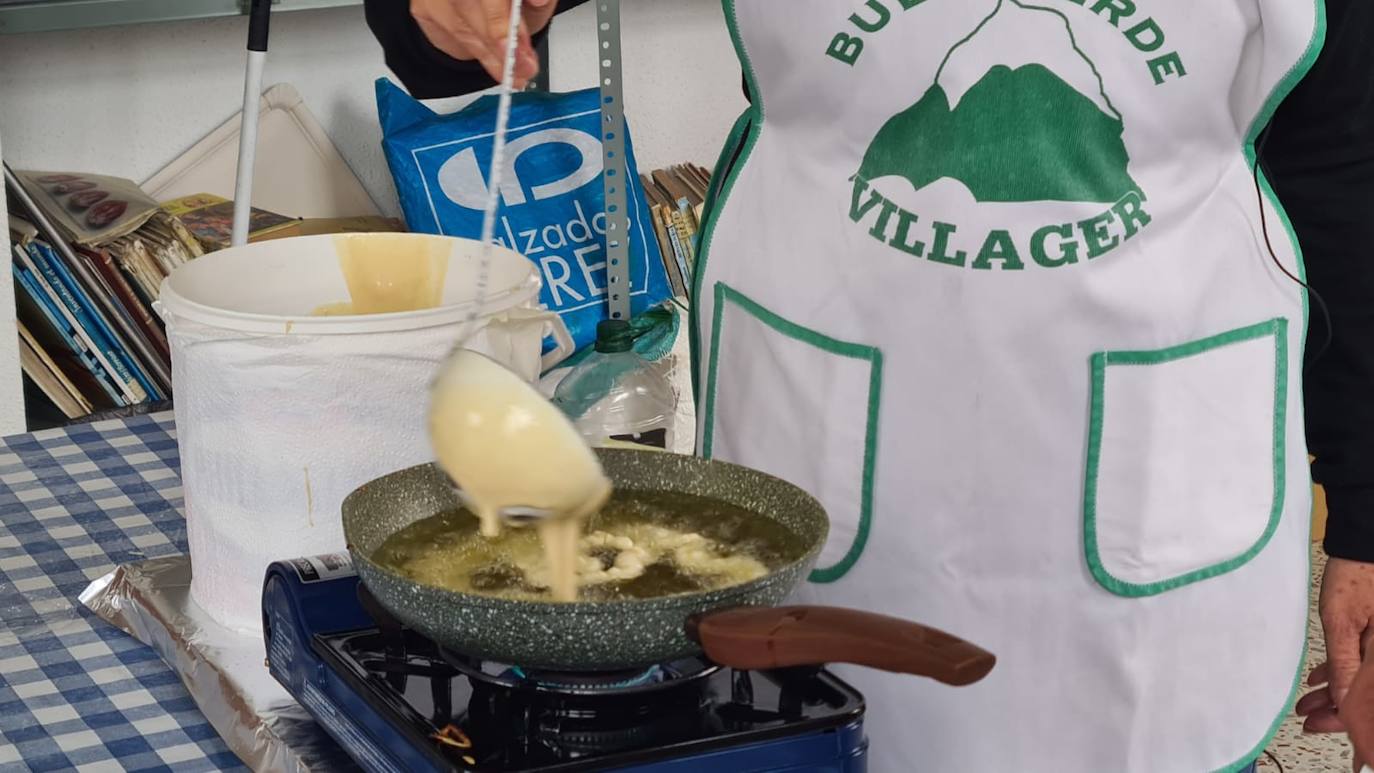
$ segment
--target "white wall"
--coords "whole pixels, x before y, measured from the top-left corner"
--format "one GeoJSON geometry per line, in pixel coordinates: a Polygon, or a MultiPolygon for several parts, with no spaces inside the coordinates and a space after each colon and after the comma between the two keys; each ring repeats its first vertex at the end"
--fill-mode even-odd
{"type": "MultiPolygon", "coordinates": [[[[18,168],[93,170],[143,180],[237,111],[241,101],[246,21],[239,18],[19,36],[0,36],[0,129],[9,162],[18,168]]],[[[712,0],[631,0],[625,11],[627,103],[639,161],[645,169],[688,160],[705,165],[712,163],[735,116],[743,109],[739,75],[718,1],[712,0]]],[[[380,148],[373,90],[373,79],[386,74],[379,48],[365,26],[361,7],[276,14],[264,83],[292,82],[376,201],[388,212],[396,212],[394,193],[380,148]]],[[[592,7],[586,6],[557,20],[552,40],[552,87],[565,90],[595,85],[597,65],[592,7]]]]}
{"type": "MultiPolygon", "coordinates": [[[[91,171],[144,180],[237,111],[241,104],[246,20],[227,19],[0,37],[0,129],[6,159],[17,168],[91,171]]],[[[738,68],[717,0],[629,0],[624,10],[626,99],[639,165],[646,170],[684,161],[712,164],[733,120],[744,107],[738,68]]],[[[373,93],[373,79],[386,74],[379,47],[365,25],[361,7],[276,14],[264,83],[290,82],[296,87],[376,202],[387,213],[398,214],[394,191],[381,150],[373,93]]],[[[551,39],[552,87],[564,91],[596,85],[598,65],[593,9],[588,5],[558,18],[551,39]]],[[[18,381],[8,271],[0,275],[0,434],[16,429],[7,410],[18,381]]]]}
{"type": "MultiPolygon", "coordinates": [[[[743,96],[741,74],[718,0],[627,0],[623,3],[622,29],[625,78],[625,102],[639,166],[645,171],[689,160],[708,167],[714,163],[732,124],[747,105],[743,96]]],[[[551,88],[561,91],[597,86],[599,74],[593,4],[589,3],[560,17],[551,32],[551,88]]]]}

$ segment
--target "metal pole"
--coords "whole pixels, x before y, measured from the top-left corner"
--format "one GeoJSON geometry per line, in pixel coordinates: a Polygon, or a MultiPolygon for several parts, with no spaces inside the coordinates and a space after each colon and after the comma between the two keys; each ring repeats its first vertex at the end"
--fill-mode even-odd
{"type": "Polygon", "coordinates": [[[631,314],[631,285],[629,265],[630,212],[627,191],[631,182],[626,175],[624,99],[621,58],[620,0],[595,0],[598,32],[598,50],[601,100],[604,189],[606,214],[610,319],[628,320],[631,314]]]}
{"type": "Polygon", "coordinates": [[[247,243],[251,208],[253,173],[257,138],[263,69],[267,51],[271,0],[253,0],[250,11],[249,30],[239,152],[234,199],[234,212],[231,236],[231,246],[241,246],[247,243]]]}

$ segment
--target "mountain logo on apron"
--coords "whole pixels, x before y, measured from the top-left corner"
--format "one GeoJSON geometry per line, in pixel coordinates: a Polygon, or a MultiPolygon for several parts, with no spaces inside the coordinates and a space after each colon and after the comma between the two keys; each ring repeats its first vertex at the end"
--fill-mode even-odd
{"type": "Polygon", "coordinates": [[[1099,258],[1135,236],[1152,221],[1145,208],[1146,194],[1132,177],[1123,116],[1114,104],[1098,67],[1079,44],[1069,18],[1057,10],[1011,0],[998,0],[995,9],[950,48],[918,100],[886,120],[868,145],[852,183],[850,219],[893,248],[928,261],[972,269],[1059,268],[1099,258]]]}

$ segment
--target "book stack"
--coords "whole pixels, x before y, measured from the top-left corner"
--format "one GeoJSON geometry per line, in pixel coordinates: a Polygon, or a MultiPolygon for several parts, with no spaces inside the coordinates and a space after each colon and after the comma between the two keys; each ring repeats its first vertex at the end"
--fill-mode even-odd
{"type": "MultiPolygon", "coordinates": [[[[217,195],[199,194],[158,202],[131,180],[87,173],[16,171],[3,163],[4,184],[10,209],[8,226],[13,247],[12,266],[29,423],[60,423],[96,412],[171,400],[170,349],[163,324],[153,308],[164,280],[178,267],[207,253],[230,246],[234,203],[217,195]]],[[[252,208],[248,241],[307,235],[405,230],[400,221],[375,215],[300,219],[252,208]]]]}
{"type": "Polygon", "coordinates": [[[13,250],[11,268],[15,288],[22,371],[67,420],[97,411],[170,399],[170,351],[163,328],[150,309],[163,275],[195,254],[173,233],[178,226],[131,181],[94,175],[13,171],[5,166],[4,175],[9,205],[9,228],[13,250]],[[179,246],[164,268],[145,265],[165,250],[148,246],[171,240],[179,246]]]}
{"type": "MultiPolygon", "coordinates": [[[[4,165],[17,313],[26,395],[42,395],[50,404],[30,413],[76,420],[95,412],[172,399],[170,348],[162,321],[152,309],[164,279],[184,263],[230,244],[233,202],[203,193],[158,204],[130,180],[89,174],[15,171],[4,165]]],[[[295,235],[404,230],[400,221],[376,216],[298,220],[255,208],[251,209],[249,242],[295,235]]]]}
{"type": "Polygon", "coordinates": [[[173,269],[206,252],[201,245],[177,217],[164,210],[158,210],[136,231],[103,244],[97,251],[102,260],[108,256],[116,262],[118,270],[112,271],[112,285],[118,280],[114,290],[131,309],[136,315],[147,307],[150,299],[156,299],[162,281],[173,269]]]}
{"type": "Polygon", "coordinates": [[[9,204],[8,223],[13,252],[11,270],[15,289],[21,364],[29,394],[42,394],[61,417],[71,420],[100,411],[171,400],[170,347],[164,326],[152,309],[162,282],[177,267],[207,252],[206,247],[172,210],[150,199],[133,181],[90,174],[15,171],[4,166],[4,180],[9,204]]]}
{"type": "MultiPolygon", "coordinates": [[[[182,224],[207,253],[230,246],[233,218],[234,201],[207,194],[197,194],[162,203],[164,211],[182,224]]],[[[249,240],[254,242],[267,239],[295,235],[299,220],[251,207],[249,221],[249,240]]]]}
{"type": "Polygon", "coordinates": [[[641,175],[641,181],[646,194],[661,256],[675,296],[690,300],[703,207],[710,184],[710,173],[704,168],[691,164],[683,164],[641,175]]]}
{"type": "MultiPolygon", "coordinates": [[[[397,219],[371,215],[336,218],[292,218],[252,206],[249,219],[249,243],[288,237],[361,232],[404,232],[404,225],[397,219]]],[[[212,252],[230,246],[234,203],[230,200],[208,194],[196,194],[161,203],[164,213],[172,223],[181,228],[177,235],[185,240],[199,243],[204,252],[212,252]]]]}

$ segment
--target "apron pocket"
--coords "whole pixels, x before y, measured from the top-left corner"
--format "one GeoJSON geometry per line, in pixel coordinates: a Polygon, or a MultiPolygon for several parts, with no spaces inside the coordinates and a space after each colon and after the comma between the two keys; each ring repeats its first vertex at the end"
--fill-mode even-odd
{"type": "Polygon", "coordinates": [[[785,319],[723,283],[714,285],[714,311],[703,418],[702,455],[707,458],[718,458],[751,467],[791,482],[815,496],[824,506],[831,522],[829,536],[809,580],[824,583],[839,580],[855,565],[864,549],[871,526],[878,419],[882,373],[882,353],[876,348],[838,340],[785,319]]]}
{"type": "Polygon", "coordinates": [[[1092,358],[1092,395],[1084,505],[1086,559],[1094,578],[1109,591],[1129,598],[1153,595],[1234,570],[1258,555],[1274,532],[1283,507],[1288,344],[1286,319],[1274,320],[1158,351],[1103,351],[1092,358]]]}

